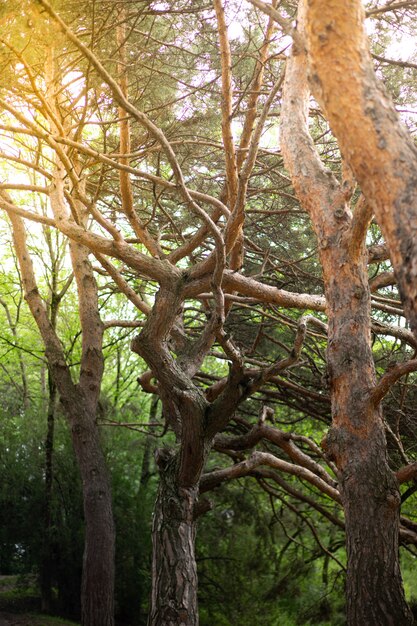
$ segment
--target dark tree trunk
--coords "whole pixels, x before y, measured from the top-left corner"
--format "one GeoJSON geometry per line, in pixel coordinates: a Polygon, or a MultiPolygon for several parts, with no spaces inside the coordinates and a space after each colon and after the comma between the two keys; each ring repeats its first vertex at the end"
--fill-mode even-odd
{"type": "MultiPolygon", "coordinates": [[[[149,481],[154,470],[153,465],[153,457],[152,453],[155,446],[155,439],[157,411],[159,400],[159,396],[155,393],[151,398],[151,402],[149,414],[149,421],[151,425],[145,439],[142,463],[140,470],[140,474],[139,485],[136,496],[136,520],[137,528],[141,530],[138,541],[137,541],[133,552],[134,566],[133,568],[134,572],[139,572],[145,562],[149,561],[150,547],[148,541],[148,524],[151,516],[150,501],[152,490],[149,490],[149,481]]],[[[148,608],[150,593],[147,581],[142,576],[135,583],[135,603],[130,602],[129,608],[127,614],[130,620],[142,623],[146,620],[149,612],[148,608]]]]}
{"type": "Polygon", "coordinates": [[[82,479],[85,526],[85,540],[81,597],[81,607],[82,611],[81,622],[83,626],[114,626],[114,569],[115,535],[112,507],[110,482],[94,416],[87,415],[85,411],[80,410],[71,420],[72,440],[82,479]]]}
{"type": "Polygon", "coordinates": [[[43,550],[40,577],[41,599],[41,604],[42,612],[48,613],[51,611],[52,595],[52,589],[53,549],[51,533],[52,521],[52,494],[53,472],[53,459],[54,437],[55,415],[57,396],[57,389],[49,371],[48,374],[48,386],[49,394],[47,416],[47,432],[45,440],[45,488],[44,511],[44,527],[43,550]]]}
{"type": "Polygon", "coordinates": [[[152,533],[153,547],[152,577],[153,585],[148,626],[198,626],[197,581],[197,571],[195,557],[195,546],[196,524],[194,518],[194,509],[198,492],[198,487],[179,488],[177,476],[178,458],[159,459],[160,473],[160,484],[155,507],[152,533]]]}
{"type": "Polygon", "coordinates": [[[376,426],[373,436],[364,441],[352,435],[351,444],[355,447],[352,461],[342,474],[341,490],[344,498],[345,506],[347,553],[349,565],[347,579],[347,613],[349,626],[405,626],[413,623],[413,618],[404,598],[398,551],[400,497],[396,480],[386,461],[385,448],[385,439],[382,427],[376,426]]]}
{"type": "Polygon", "coordinates": [[[157,409],[159,400],[159,395],[153,394],[151,400],[151,404],[149,414],[149,421],[151,425],[148,433],[146,437],[145,442],[142,462],[138,494],[138,503],[142,497],[146,495],[146,490],[151,474],[151,462],[154,437],[156,426],[157,409]]]}

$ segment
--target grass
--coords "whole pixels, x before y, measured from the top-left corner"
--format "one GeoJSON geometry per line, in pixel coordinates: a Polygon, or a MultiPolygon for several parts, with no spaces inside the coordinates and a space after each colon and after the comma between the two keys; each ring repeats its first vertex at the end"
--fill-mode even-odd
{"type": "Polygon", "coordinates": [[[26,616],[31,619],[30,626],[77,626],[77,623],[72,621],[57,617],[46,615],[31,613],[26,616]]]}
{"type": "Polygon", "coordinates": [[[77,626],[77,623],[60,617],[45,615],[38,612],[40,608],[40,597],[33,580],[29,577],[23,578],[16,576],[0,576],[0,612],[13,614],[13,623],[17,626],[77,626]]]}

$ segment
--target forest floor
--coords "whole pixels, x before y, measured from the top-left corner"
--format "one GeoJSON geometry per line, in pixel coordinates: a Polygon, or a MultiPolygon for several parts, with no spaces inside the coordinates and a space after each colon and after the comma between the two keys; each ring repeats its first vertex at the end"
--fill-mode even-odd
{"type": "Polygon", "coordinates": [[[32,581],[28,578],[20,579],[16,576],[0,576],[0,626],[77,626],[75,622],[72,622],[59,617],[40,614],[37,610],[39,606],[39,596],[37,595],[32,581]]]}
{"type": "Polygon", "coordinates": [[[76,622],[70,622],[56,617],[39,615],[32,613],[18,614],[6,613],[0,612],[0,626],[67,626],[76,622]]]}

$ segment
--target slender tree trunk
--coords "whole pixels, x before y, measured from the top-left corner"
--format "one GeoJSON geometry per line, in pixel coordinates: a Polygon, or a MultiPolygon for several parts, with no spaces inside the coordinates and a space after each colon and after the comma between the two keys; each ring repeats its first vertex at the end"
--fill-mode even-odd
{"type": "MultiPolygon", "coordinates": [[[[114,626],[114,569],[115,535],[112,507],[110,482],[100,441],[96,413],[104,364],[102,347],[103,329],[99,311],[97,286],[87,250],[84,246],[70,242],[71,261],[77,285],[80,321],[82,330],[82,348],[79,381],[75,386],[61,343],[38,290],[32,262],[26,241],[26,233],[22,219],[15,215],[10,217],[13,228],[13,238],[21,272],[25,296],[43,339],[47,361],[71,429],[73,447],[76,455],[82,481],[85,528],[85,542],[81,596],[82,626],[114,626]]],[[[67,214],[63,196],[63,182],[61,170],[56,171],[56,185],[51,193],[51,207],[57,215],[67,214]]]]}
{"type": "MultiPolygon", "coordinates": [[[[148,561],[150,552],[147,532],[151,509],[150,500],[151,496],[148,488],[153,466],[152,462],[153,458],[152,453],[155,446],[155,437],[156,425],[152,425],[151,425],[145,439],[142,463],[140,469],[139,485],[136,496],[136,513],[135,517],[138,530],[141,529],[139,539],[136,543],[133,553],[134,564],[133,569],[134,572],[139,572],[144,565],[148,561]]],[[[150,595],[147,581],[141,577],[136,583],[136,595],[134,604],[129,607],[128,615],[131,621],[136,617],[136,621],[143,624],[148,615],[148,604],[150,595]]],[[[151,398],[151,402],[149,414],[149,422],[153,424],[156,419],[159,396],[155,393],[151,398]]]]}
{"type": "Polygon", "coordinates": [[[138,501],[140,501],[143,495],[145,495],[150,476],[151,468],[151,457],[156,426],[154,424],[157,414],[157,410],[159,399],[159,395],[155,394],[151,396],[151,404],[149,414],[149,421],[151,425],[145,440],[145,443],[142,462],[138,494],[138,501]]]}
{"type": "Polygon", "coordinates": [[[71,429],[73,445],[82,479],[85,523],[85,539],[81,596],[82,617],[81,622],[83,626],[114,626],[114,571],[115,531],[113,518],[110,482],[99,438],[99,434],[94,415],[89,415],[81,408],[76,414],[71,410],[71,429]]]}
{"type": "Polygon", "coordinates": [[[152,577],[153,585],[148,626],[198,626],[197,584],[197,570],[195,558],[195,546],[196,524],[194,520],[194,509],[199,487],[179,488],[177,477],[177,457],[167,459],[159,459],[160,473],[160,484],[155,507],[152,533],[153,547],[152,577]]]}
{"type": "Polygon", "coordinates": [[[49,371],[48,374],[48,383],[49,393],[47,417],[47,432],[45,442],[45,489],[44,512],[44,526],[43,549],[40,577],[41,599],[41,607],[43,612],[48,613],[51,611],[52,596],[52,566],[53,562],[51,529],[52,531],[52,500],[53,466],[54,433],[55,421],[55,415],[57,396],[57,389],[49,371]]]}

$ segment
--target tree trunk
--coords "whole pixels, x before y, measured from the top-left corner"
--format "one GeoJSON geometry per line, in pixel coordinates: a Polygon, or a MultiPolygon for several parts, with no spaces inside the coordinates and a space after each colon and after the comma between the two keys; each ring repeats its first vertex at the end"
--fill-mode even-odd
{"type": "Polygon", "coordinates": [[[347,554],[349,566],[347,577],[347,613],[349,626],[405,626],[413,623],[413,618],[404,598],[398,553],[399,515],[400,498],[395,478],[386,461],[385,446],[385,439],[382,427],[376,426],[374,434],[365,440],[354,435],[344,445],[353,445],[352,459],[342,473],[341,488],[345,504],[347,554]]]}
{"type": "Polygon", "coordinates": [[[342,238],[337,248],[322,252],[327,298],[329,305],[329,331],[327,357],[331,390],[333,425],[325,439],[325,446],[337,466],[346,519],[347,567],[347,622],[349,626],[406,626],[413,623],[413,618],[405,600],[399,564],[398,544],[399,533],[400,497],[397,481],[388,465],[385,435],[381,409],[371,401],[371,392],[377,382],[370,344],[369,322],[370,318],[370,300],[367,282],[366,259],[363,247],[356,258],[350,254],[349,247],[342,238]]]}
{"type": "Polygon", "coordinates": [[[195,546],[196,524],[194,520],[194,507],[197,497],[198,487],[179,488],[177,476],[178,468],[178,458],[159,458],[160,475],[160,484],[155,505],[152,534],[153,548],[152,576],[153,584],[148,626],[198,626],[197,584],[197,571],[195,557],[195,546]]]}
{"type": "Polygon", "coordinates": [[[71,414],[71,426],[72,440],[82,479],[85,526],[85,539],[82,586],[81,592],[82,626],[114,626],[114,569],[115,535],[112,507],[110,482],[99,438],[99,434],[94,415],[89,415],[81,408],[75,416],[73,407],[71,414]]]}
{"type": "MultiPolygon", "coordinates": [[[[82,626],[114,626],[114,569],[115,535],[112,508],[110,482],[103,453],[101,447],[96,419],[96,412],[103,370],[103,358],[102,347],[103,327],[99,313],[97,286],[87,248],[70,242],[71,259],[77,284],[80,320],[82,329],[82,349],[79,384],[75,386],[60,342],[37,287],[31,256],[27,247],[25,230],[22,219],[15,215],[10,217],[13,228],[13,238],[21,272],[25,297],[42,336],[49,368],[60,397],[63,408],[71,428],[72,441],[82,479],[83,499],[85,522],[85,542],[81,599],[82,626]]],[[[62,179],[57,175],[57,185],[51,195],[51,207],[58,213],[63,206],[62,179]]]]}
{"type": "Polygon", "coordinates": [[[153,394],[151,398],[151,404],[149,414],[149,421],[150,425],[148,433],[145,440],[143,456],[140,476],[139,487],[137,497],[139,503],[141,498],[146,495],[146,491],[151,473],[151,462],[153,445],[156,428],[156,421],[159,398],[158,394],[153,394]]]}
{"type": "MultiPolygon", "coordinates": [[[[352,216],[344,189],[331,172],[324,168],[310,136],[307,122],[309,98],[305,49],[298,45],[287,65],[282,112],[281,136],[284,159],[291,174],[295,189],[304,208],[309,212],[318,242],[327,302],[328,333],[327,361],[332,407],[332,426],[322,445],[336,464],[346,518],[347,564],[347,621],[350,626],[407,626],[414,622],[405,600],[399,565],[398,549],[400,496],[397,482],[388,465],[384,427],[379,403],[373,401],[372,393],[377,383],[370,338],[370,306],[365,239],[371,214],[365,202],[358,202],[352,216]]],[[[298,30],[303,33],[306,7],[319,3],[314,0],[300,0],[298,16],[298,30]]],[[[321,3],[322,8],[332,12],[336,4],[350,12],[345,3],[321,3]]],[[[325,27],[313,35],[328,41],[325,27]]],[[[330,22],[329,33],[334,28],[330,22]]]]}
{"type": "Polygon", "coordinates": [[[57,397],[57,389],[50,372],[48,372],[48,383],[49,395],[47,417],[47,434],[45,440],[45,489],[44,512],[44,527],[43,550],[40,577],[41,599],[41,606],[42,612],[48,613],[51,611],[52,595],[52,562],[53,564],[51,531],[52,521],[52,501],[53,463],[55,412],[57,397]]]}

